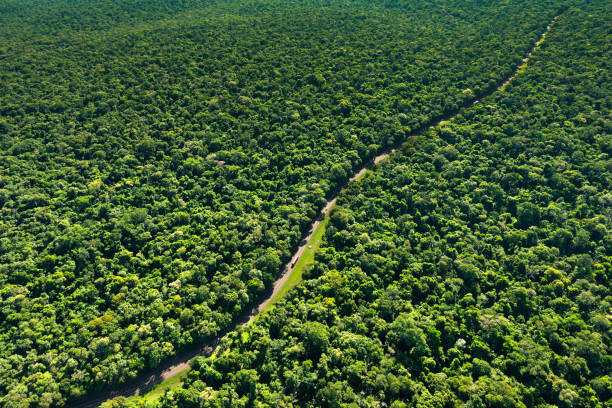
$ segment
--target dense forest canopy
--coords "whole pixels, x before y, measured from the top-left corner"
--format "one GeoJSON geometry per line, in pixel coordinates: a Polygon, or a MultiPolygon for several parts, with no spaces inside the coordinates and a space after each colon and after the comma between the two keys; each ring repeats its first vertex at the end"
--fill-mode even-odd
{"type": "MultiPolygon", "coordinates": [[[[552,18],[573,2],[551,0],[534,3],[526,0],[304,1],[257,0],[245,1],[7,1],[0,4],[0,405],[8,407],[58,407],[86,393],[126,382],[190,345],[212,339],[270,286],[327,199],[350,175],[386,147],[402,141],[414,130],[488,93],[511,74],[552,18]]],[[[253,327],[240,348],[228,342],[228,360],[199,360],[184,390],[166,398],[164,404],[243,404],[309,401],[313,406],[346,402],[359,393],[386,403],[435,391],[428,383],[431,373],[465,382],[471,391],[506,387],[512,398],[559,404],[509,367],[505,335],[522,349],[529,340],[540,347],[556,387],[571,401],[609,396],[609,305],[610,250],[609,183],[609,8],[593,1],[588,12],[572,7],[555,34],[513,89],[418,142],[416,147],[344,196],[307,283],[292,294],[292,299],[253,327]],[[349,344],[367,335],[372,342],[357,369],[397,378],[402,388],[381,396],[343,371],[316,372],[324,355],[331,366],[344,360],[327,349],[351,351],[349,344]],[[556,333],[563,347],[543,344],[550,339],[526,332],[549,314],[554,327],[564,327],[556,318],[575,319],[556,333]],[[572,344],[576,327],[600,358],[594,367],[572,344]],[[492,327],[503,326],[496,342],[477,332],[480,316],[490,316],[492,327]],[[401,354],[411,332],[424,341],[422,353],[413,359],[401,354]],[[553,365],[553,354],[582,370],[575,378],[553,365]],[[458,339],[481,341],[489,352],[473,353],[468,343],[449,351],[458,339]],[[313,381],[305,388],[289,382],[281,368],[313,381]],[[551,282],[534,281],[547,261],[551,282]],[[435,346],[428,342],[447,326],[453,329],[435,346]],[[553,281],[555,300],[538,292],[553,281]],[[530,304],[516,314],[512,301],[530,304]],[[266,360],[278,350],[287,360],[266,360]],[[486,370],[478,377],[466,363],[486,370]],[[591,272],[575,277],[577,265],[591,272]],[[456,292],[446,297],[446,279],[456,292]],[[345,319],[356,318],[355,329],[345,319]]],[[[466,402],[465,392],[493,406],[484,394],[460,391],[451,383],[439,392],[466,402]]]]}
{"type": "Polygon", "coordinates": [[[161,407],[264,407],[271,406],[336,407],[609,407],[612,400],[611,306],[612,254],[612,159],[611,27],[612,7],[607,2],[593,2],[582,9],[572,8],[564,14],[527,66],[509,87],[407,145],[404,151],[349,188],[333,211],[322,248],[304,283],[290,294],[288,299],[253,324],[231,334],[213,357],[196,359],[185,386],[162,397],[161,407]]]}

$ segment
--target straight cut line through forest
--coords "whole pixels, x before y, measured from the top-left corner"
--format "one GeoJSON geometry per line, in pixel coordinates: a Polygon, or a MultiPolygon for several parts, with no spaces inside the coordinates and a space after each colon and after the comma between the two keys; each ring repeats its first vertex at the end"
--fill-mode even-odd
{"type": "Polygon", "coordinates": [[[394,146],[386,149],[350,177],[342,187],[334,191],[303,238],[290,260],[283,268],[278,279],[274,282],[273,286],[252,308],[248,309],[226,329],[221,332],[218,336],[204,344],[184,350],[168,361],[155,369],[146,371],[130,382],[116,389],[89,393],[86,397],[67,405],[73,408],[91,408],[96,407],[106,400],[121,396],[127,397],[143,393],[188,369],[190,361],[195,357],[209,355],[213,352],[224,336],[241,325],[250,323],[275,299],[293,272],[298,261],[311,241],[313,235],[326,215],[334,206],[338,197],[348,186],[352,182],[361,177],[374,166],[387,158],[404,144],[407,140],[418,136],[430,129],[445,123],[475,104],[507,87],[528,63],[534,51],[538,49],[553,26],[562,14],[558,14],[550,22],[538,40],[525,56],[519,66],[496,87],[490,90],[476,99],[443,116],[434,119],[419,128],[411,131],[407,138],[394,146]]]}

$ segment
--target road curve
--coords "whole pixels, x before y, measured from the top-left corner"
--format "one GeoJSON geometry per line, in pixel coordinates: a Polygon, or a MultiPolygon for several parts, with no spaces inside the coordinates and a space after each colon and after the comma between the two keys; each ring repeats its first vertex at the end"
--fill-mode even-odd
{"type": "MultiPolygon", "coordinates": [[[[226,334],[236,329],[238,326],[252,322],[258,315],[273,299],[279,292],[292,273],[295,265],[303,253],[320,223],[335,204],[339,195],[349,184],[360,177],[376,164],[384,160],[397,149],[401,147],[401,143],[386,150],[367,163],[348,180],[343,187],[335,191],[333,195],[327,202],[296,250],[290,261],[286,264],[279,277],[258,303],[246,311],[226,329],[220,332],[218,336],[205,344],[183,351],[156,369],[147,371],[131,381],[115,389],[89,393],[85,398],[67,404],[67,407],[76,408],[92,408],[97,407],[106,400],[120,396],[128,397],[146,392],[155,386],[189,368],[189,363],[194,357],[211,354],[226,334]]],[[[411,131],[409,137],[418,135],[430,129],[445,123],[466,109],[508,86],[526,65],[534,52],[542,43],[548,33],[561,16],[561,13],[552,19],[544,32],[523,59],[520,65],[498,86],[488,91],[483,95],[450,113],[435,119],[417,129],[411,131]]]]}

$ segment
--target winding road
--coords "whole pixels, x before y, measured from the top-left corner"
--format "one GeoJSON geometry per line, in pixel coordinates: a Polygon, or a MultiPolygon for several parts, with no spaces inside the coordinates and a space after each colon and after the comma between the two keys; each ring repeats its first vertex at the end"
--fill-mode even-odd
{"type": "MultiPolygon", "coordinates": [[[[157,368],[144,373],[116,389],[90,393],[80,400],[67,404],[70,408],[93,408],[98,406],[106,400],[120,396],[126,397],[143,393],[164,381],[180,373],[189,368],[189,363],[194,357],[211,354],[226,334],[236,329],[238,326],[252,322],[259,314],[275,297],[292,274],[295,265],[309,244],[313,235],[326,215],[336,203],[338,197],[349,184],[359,178],[375,165],[384,160],[397,149],[401,146],[403,142],[382,152],[358,171],[346,182],[344,186],[336,191],[323,208],[308,232],[300,242],[299,246],[291,259],[282,271],[279,278],[261,299],[258,303],[244,313],[214,339],[203,345],[183,351],[157,368]]],[[[533,53],[542,43],[554,24],[559,20],[561,13],[551,20],[545,31],[524,58],[519,66],[498,86],[485,94],[450,113],[412,131],[408,137],[417,136],[430,129],[440,125],[448,121],[471,106],[477,104],[485,98],[505,88],[527,64],[533,53]]]]}

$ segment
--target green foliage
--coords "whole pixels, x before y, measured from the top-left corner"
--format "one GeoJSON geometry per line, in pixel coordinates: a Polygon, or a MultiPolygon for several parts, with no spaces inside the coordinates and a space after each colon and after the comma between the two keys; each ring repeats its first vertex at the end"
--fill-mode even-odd
{"type": "MultiPolygon", "coordinates": [[[[254,370],[255,394],[249,395],[248,406],[350,407],[354,406],[477,407],[607,407],[611,397],[612,337],[610,315],[612,267],[612,250],[610,246],[612,165],[605,136],[610,133],[612,39],[609,34],[612,10],[607,2],[588,2],[565,13],[518,77],[505,89],[421,137],[419,142],[353,185],[339,199],[312,269],[318,272],[295,289],[270,312],[245,329],[249,336],[233,333],[223,340],[218,357],[198,359],[198,364],[219,374],[199,376],[211,389],[199,407],[221,406],[227,396],[244,389],[232,376],[239,370],[254,370]]],[[[195,382],[183,384],[186,391],[196,388],[195,382]]],[[[161,402],[162,407],[177,406],[169,400],[161,402]]]]}

